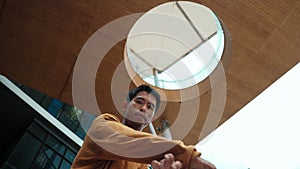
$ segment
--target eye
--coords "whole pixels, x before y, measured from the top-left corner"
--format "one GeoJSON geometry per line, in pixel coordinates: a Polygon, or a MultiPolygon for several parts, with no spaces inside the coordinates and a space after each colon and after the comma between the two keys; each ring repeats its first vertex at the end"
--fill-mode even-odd
{"type": "Polygon", "coordinates": [[[154,110],[155,108],[156,107],[152,104],[148,104],[148,109],[154,110]]]}
{"type": "Polygon", "coordinates": [[[136,97],[135,102],[139,104],[143,104],[144,102],[142,99],[138,98],[137,99],[136,97]]]}

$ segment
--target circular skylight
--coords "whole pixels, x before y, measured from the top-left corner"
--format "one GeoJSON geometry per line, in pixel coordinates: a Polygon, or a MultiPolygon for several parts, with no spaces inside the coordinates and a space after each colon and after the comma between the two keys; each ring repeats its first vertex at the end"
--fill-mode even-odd
{"type": "Polygon", "coordinates": [[[184,1],[178,1],[176,2],[170,2],[157,6],[143,15],[133,26],[128,35],[126,46],[126,52],[129,62],[133,69],[145,82],[163,89],[175,90],[187,88],[199,83],[205,79],[214,71],[221,59],[224,48],[224,34],[220,22],[214,13],[208,8],[200,4],[184,1]]]}

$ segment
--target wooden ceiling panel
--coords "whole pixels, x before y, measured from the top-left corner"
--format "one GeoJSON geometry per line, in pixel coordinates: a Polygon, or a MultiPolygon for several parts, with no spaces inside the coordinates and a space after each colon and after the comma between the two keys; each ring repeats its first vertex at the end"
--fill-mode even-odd
{"type": "MultiPolygon", "coordinates": [[[[86,37],[90,27],[89,27],[93,19],[92,14],[87,13],[61,1],[54,2],[50,0],[41,1],[31,0],[25,1],[11,0],[7,2],[6,6],[10,6],[31,18],[40,22],[44,25],[49,27],[49,29],[53,29],[61,32],[65,34],[65,36],[73,36],[79,40],[82,36],[86,37]]],[[[47,32],[42,29],[46,35],[47,32]]]]}
{"type": "MultiPolygon", "coordinates": [[[[118,18],[134,13],[145,12],[167,0],[154,0],[146,1],[133,0],[125,1],[121,0],[111,1],[106,0],[98,1],[74,1],[68,0],[62,1],[44,0],[46,1],[32,0],[25,1],[5,0],[4,5],[0,22],[0,48],[1,52],[0,73],[68,103],[72,104],[72,79],[73,67],[81,49],[91,35],[105,25],[118,18]]],[[[232,39],[232,53],[231,62],[226,72],[227,92],[225,109],[219,123],[221,124],[233,115],[294,65],[300,61],[300,36],[299,32],[300,22],[300,0],[283,0],[279,1],[269,0],[195,0],[194,2],[202,3],[213,10],[223,21],[230,31],[232,39]]],[[[123,61],[125,40],[122,40],[110,49],[99,66],[95,81],[97,101],[101,111],[117,112],[117,105],[113,102],[112,93],[112,78],[117,67],[123,61]]],[[[187,144],[194,144],[198,141],[211,104],[211,90],[200,96],[200,107],[196,120],[192,128],[183,139],[187,144]]],[[[173,125],[182,112],[186,116],[186,120],[177,123],[183,126],[193,120],[188,111],[180,112],[183,103],[177,102],[166,102],[164,112],[153,123],[157,128],[161,127],[161,120],[167,118],[173,125]]],[[[124,70],[120,74],[120,82],[130,78],[124,70]]],[[[111,28],[117,33],[123,32],[122,27],[111,28]]],[[[183,102],[187,105],[192,105],[194,99],[183,102]]],[[[114,35],[105,34],[105,38],[114,38],[114,35]]],[[[122,117],[121,113],[116,113],[117,116],[122,117]]],[[[178,137],[175,130],[173,136],[178,137]]],[[[134,87],[132,81],[129,86],[134,87]]],[[[125,68],[122,64],[120,68],[125,68]]]]}
{"type": "Polygon", "coordinates": [[[59,96],[60,91],[51,89],[54,86],[61,90],[66,80],[65,77],[69,74],[75,58],[69,57],[70,53],[63,48],[59,49],[56,44],[61,40],[58,36],[63,36],[63,34],[46,26],[40,22],[27,15],[25,15],[20,11],[10,6],[6,6],[5,11],[2,17],[2,22],[6,23],[1,25],[1,34],[0,32],[1,40],[0,39],[1,47],[1,74],[7,75],[15,80],[22,82],[27,85],[55,96],[59,96]]]}
{"type": "MultiPolygon", "coordinates": [[[[100,9],[102,2],[103,1],[87,0],[83,1],[77,0],[79,1],[69,0],[64,0],[60,2],[62,3],[66,6],[68,6],[68,8],[72,8],[74,10],[79,11],[84,14],[89,15],[90,18],[94,18],[96,12],[100,9]]],[[[52,1],[48,1],[52,3],[54,2],[52,1]]]]}
{"type": "Polygon", "coordinates": [[[7,1],[3,10],[1,21],[1,40],[3,53],[1,57],[4,61],[0,68],[2,74],[6,74],[16,80],[54,97],[60,97],[68,77],[73,68],[73,64],[76,59],[84,40],[86,39],[89,29],[88,23],[92,21],[89,16],[63,3],[55,3],[48,1],[41,2],[39,1],[7,1]],[[52,90],[53,86],[55,86],[56,90],[52,90]]]}
{"type": "Polygon", "coordinates": [[[274,80],[278,78],[293,66],[300,61],[300,47],[299,49],[300,43],[299,39],[300,37],[299,29],[300,9],[299,3],[290,13],[275,32],[273,33],[271,38],[267,41],[265,46],[260,52],[266,60],[266,63],[273,64],[277,65],[277,72],[272,73],[277,75],[274,80]]]}
{"type": "Polygon", "coordinates": [[[5,0],[0,0],[0,11],[1,11],[4,5],[5,0]]]}

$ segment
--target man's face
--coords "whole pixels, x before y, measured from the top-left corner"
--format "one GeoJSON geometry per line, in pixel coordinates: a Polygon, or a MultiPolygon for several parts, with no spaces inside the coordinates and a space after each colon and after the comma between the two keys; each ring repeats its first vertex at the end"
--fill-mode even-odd
{"type": "Polygon", "coordinates": [[[154,96],[145,91],[140,91],[142,92],[138,92],[136,96],[128,103],[126,108],[125,111],[125,119],[126,123],[128,126],[133,128],[139,130],[143,128],[150,123],[154,115],[156,107],[156,100],[154,96]]]}

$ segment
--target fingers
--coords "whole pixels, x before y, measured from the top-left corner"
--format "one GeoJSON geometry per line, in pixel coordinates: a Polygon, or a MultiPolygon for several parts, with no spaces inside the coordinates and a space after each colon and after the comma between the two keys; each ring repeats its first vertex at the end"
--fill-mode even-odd
{"type": "Polygon", "coordinates": [[[165,160],[173,160],[174,162],[174,155],[171,153],[167,153],[169,154],[165,154],[164,157],[165,160]]]}
{"type": "Polygon", "coordinates": [[[160,162],[156,161],[158,160],[153,160],[151,163],[152,168],[155,169],[160,169],[160,162]]]}
{"type": "Polygon", "coordinates": [[[178,169],[182,168],[182,163],[179,161],[175,161],[172,165],[172,166],[174,169],[178,169]]]}
{"type": "Polygon", "coordinates": [[[163,168],[164,167],[167,169],[171,168],[173,161],[174,163],[174,158],[173,154],[168,153],[170,154],[165,154],[164,156],[164,160],[162,160],[163,164],[163,168]]]}
{"type": "Polygon", "coordinates": [[[164,159],[160,160],[162,161],[153,160],[151,164],[153,169],[178,169],[182,168],[182,163],[179,161],[175,161],[174,159],[174,155],[170,153],[169,154],[165,154],[164,159]]]}
{"type": "Polygon", "coordinates": [[[177,169],[182,168],[182,163],[179,161],[175,161],[174,156],[173,154],[169,153],[164,156],[165,163],[164,167],[167,169],[169,168],[172,169],[177,169]]]}

